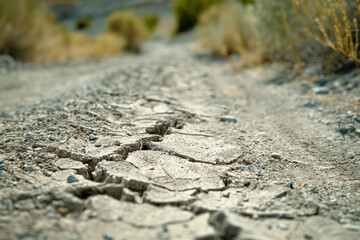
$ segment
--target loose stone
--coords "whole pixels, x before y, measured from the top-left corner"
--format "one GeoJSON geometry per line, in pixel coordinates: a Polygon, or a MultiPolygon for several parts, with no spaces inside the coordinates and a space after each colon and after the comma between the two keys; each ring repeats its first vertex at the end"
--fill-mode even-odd
{"type": "Polygon", "coordinates": [[[52,174],[49,172],[45,170],[43,172],[44,176],[49,177],[51,177],[52,174]]]}
{"type": "Polygon", "coordinates": [[[272,153],[271,156],[272,158],[281,160],[281,154],[279,153],[272,153]]]}
{"type": "Polygon", "coordinates": [[[312,240],[314,238],[312,236],[308,234],[304,234],[304,239],[308,240],[312,240]]]}
{"type": "Polygon", "coordinates": [[[34,138],[34,136],[33,135],[28,133],[29,134],[26,134],[25,138],[28,140],[33,140],[34,138]]]}
{"type": "Polygon", "coordinates": [[[290,188],[293,189],[294,188],[293,185],[294,183],[291,181],[290,181],[286,183],[285,186],[290,188]]]}
{"type": "Polygon", "coordinates": [[[56,131],[57,129],[57,127],[50,127],[46,130],[51,131],[56,131]]]}
{"type": "Polygon", "coordinates": [[[219,158],[216,158],[215,160],[215,164],[218,164],[220,162],[219,158]]]}
{"type": "Polygon", "coordinates": [[[3,163],[1,164],[0,165],[0,170],[5,170],[7,166],[7,165],[3,163]]]}
{"type": "Polygon", "coordinates": [[[78,181],[78,180],[74,175],[70,175],[69,177],[68,175],[67,182],[69,183],[73,183],[78,181]]]}
{"type": "Polygon", "coordinates": [[[94,141],[99,138],[93,134],[90,134],[89,137],[90,142],[91,141],[94,141]]]}
{"type": "Polygon", "coordinates": [[[49,135],[49,140],[51,141],[55,141],[57,139],[55,137],[51,135],[50,137],[49,135]]]}
{"type": "Polygon", "coordinates": [[[312,89],[314,93],[319,94],[328,94],[329,92],[327,87],[316,87],[312,89]]]}
{"type": "Polygon", "coordinates": [[[104,240],[113,240],[114,238],[111,234],[107,233],[106,232],[103,236],[104,240]]]}
{"type": "Polygon", "coordinates": [[[26,166],[25,170],[27,171],[31,171],[33,169],[33,165],[29,164],[31,165],[26,166]]]}
{"type": "Polygon", "coordinates": [[[38,158],[34,161],[38,164],[39,164],[43,162],[43,160],[39,158],[38,158]]]}
{"type": "Polygon", "coordinates": [[[284,231],[288,230],[288,225],[284,224],[280,224],[279,223],[278,228],[284,231]]]}
{"type": "Polygon", "coordinates": [[[97,142],[95,145],[95,147],[101,147],[102,146],[101,143],[97,142]]]}
{"type": "Polygon", "coordinates": [[[5,160],[2,158],[0,160],[0,164],[3,164],[5,160]]]}
{"type": "Polygon", "coordinates": [[[227,122],[237,122],[237,119],[233,116],[229,116],[225,115],[220,117],[220,121],[227,122]]]}

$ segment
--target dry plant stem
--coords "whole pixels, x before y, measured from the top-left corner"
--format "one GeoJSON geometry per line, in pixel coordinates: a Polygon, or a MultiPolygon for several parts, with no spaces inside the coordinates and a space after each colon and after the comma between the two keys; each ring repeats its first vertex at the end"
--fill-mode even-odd
{"type": "MultiPolygon", "coordinates": [[[[342,53],[350,59],[360,63],[360,59],[358,55],[359,46],[358,27],[358,21],[356,18],[350,19],[347,12],[346,6],[343,0],[315,0],[315,7],[322,7],[326,10],[323,11],[321,16],[315,18],[314,23],[305,24],[305,31],[314,39],[324,45],[331,48],[333,51],[342,53]],[[315,25],[317,29],[313,27],[315,25]]],[[[308,20],[308,6],[305,0],[300,0],[300,5],[308,20]]],[[[303,18],[298,7],[296,0],[292,1],[296,14],[299,18],[303,18]]],[[[354,0],[358,12],[360,17],[360,4],[359,0],[354,0]]]]}

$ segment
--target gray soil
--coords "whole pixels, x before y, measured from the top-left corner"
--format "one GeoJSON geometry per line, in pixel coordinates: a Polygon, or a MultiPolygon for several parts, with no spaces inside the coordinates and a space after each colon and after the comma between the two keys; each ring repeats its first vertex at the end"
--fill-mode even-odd
{"type": "Polygon", "coordinates": [[[312,100],[311,94],[301,92],[299,84],[274,85],[264,84],[267,80],[278,76],[285,66],[277,63],[231,74],[228,64],[198,59],[187,43],[150,43],[141,56],[126,55],[100,62],[88,62],[16,71],[0,77],[0,104],[2,111],[0,120],[0,239],[240,239],[308,240],[313,239],[360,239],[360,143],[357,129],[350,134],[341,134],[336,128],[336,120],[339,114],[334,107],[324,105],[320,112],[318,108],[302,106],[312,100]],[[331,124],[323,124],[326,118],[331,124]]]}

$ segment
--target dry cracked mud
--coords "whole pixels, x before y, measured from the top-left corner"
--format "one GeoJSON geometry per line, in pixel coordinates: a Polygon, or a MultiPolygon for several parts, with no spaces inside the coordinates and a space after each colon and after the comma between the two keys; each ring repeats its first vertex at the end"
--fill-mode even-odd
{"type": "Polygon", "coordinates": [[[277,76],[282,66],[275,64],[232,74],[225,70],[227,65],[211,64],[194,57],[187,44],[157,44],[143,56],[126,56],[97,63],[86,63],[58,68],[43,68],[12,73],[4,78],[22,79],[27,89],[13,90],[14,98],[2,95],[0,126],[0,239],[103,239],[107,240],[116,239],[276,239],[299,240],[360,239],[360,142],[358,137],[345,136],[309,117],[311,109],[298,107],[311,99],[310,95],[300,93],[294,85],[277,86],[264,84],[265,80],[277,76]],[[51,84],[59,88],[54,92],[51,84]]]}

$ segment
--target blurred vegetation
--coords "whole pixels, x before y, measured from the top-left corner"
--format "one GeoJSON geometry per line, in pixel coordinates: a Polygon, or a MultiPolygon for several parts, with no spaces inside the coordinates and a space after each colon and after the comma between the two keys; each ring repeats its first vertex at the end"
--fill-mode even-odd
{"type": "Polygon", "coordinates": [[[276,1],[260,0],[255,0],[253,4],[244,5],[236,1],[228,1],[224,3],[214,5],[200,14],[197,30],[197,35],[202,45],[217,56],[226,56],[236,53],[240,54],[245,65],[255,65],[270,59],[291,61],[297,63],[301,68],[302,62],[321,61],[329,65],[338,64],[350,60],[359,62],[359,27],[358,21],[360,14],[359,0],[280,0],[276,1]]]}
{"type": "Polygon", "coordinates": [[[234,1],[233,3],[216,5],[205,11],[199,18],[199,27],[196,32],[202,44],[202,46],[210,50],[214,56],[218,56],[225,57],[229,55],[237,53],[242,55],[242,57],[247,59],[247,65],[252,66],[267,61],[268,57],[262,49],[260,36],[255,26],[255,10],[253,5],[244,5],[234,1]]]}
{"type": "Polygon", "coordinates": [[[153,33],[155,30],[157,26],[159,20],[157,15],[151,14],[146,14],[141,17],[142,20],[145,24],[147,28],[150,32],[151,33],[153,33]]]}
{"type": "Polygon", "coordinates": [[[91,27],[92,23],[92,19],[88,17],[81,17],[83,18],[78,18],[76,24],[77,31],[78,30],[84,30],[90,27],[91,27]]]}
{"type": "MultiPolygon", "coordinates": [[[[188,30],[192,28],[197,24],[199,16],[207,9],[214,5],[223,3],[228,0],[176,0],[173,7],[177,25],[175,31],[174,29],[174,34],[183,32],[188,30]]],[[[245,3],[243,4],[249,3],[253,3],[253,0],[235,0],[238,2],[245,3]]]]}
{"type": "Polygon", "coordinates": [[[114,34],[125,39],[126,43],[125,47],[127,51],[133,52],[137,52],[142,43],[146,41],[150,37],[150,32],[145,24],[142,20],[135,16],[134,11],[117,11],[109,15],[107,19],[107,28],[106,32],[114,34]]]}
{"type": "MultiPolygon", "coordinates": [[[[157,22],[157,18],[153,16],[147,16],[142,19],[135,16],[134,12],[126,11],[119,11],[110,15],[107,20],[107,29],[102,33],[94,37],[79,33],[71,33],[56,21],[55,16],[47,11],[47,9],[35,0],[0,0],[0,54],[6,54],[11,56],[17,60],[36,63],[51,62],[60,62],[72,60],[93,59],[103,58],[117,55],[125,51],[137,52],[143,42],[147,40],[150,36],[150,32],[154,30],[157,22]]],[[[91,19],[87,18],[78,19],[78,29],[84,29],[91,25],[91,19]]]]}

